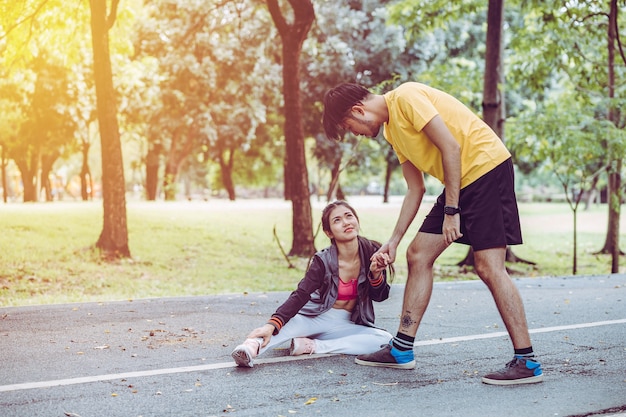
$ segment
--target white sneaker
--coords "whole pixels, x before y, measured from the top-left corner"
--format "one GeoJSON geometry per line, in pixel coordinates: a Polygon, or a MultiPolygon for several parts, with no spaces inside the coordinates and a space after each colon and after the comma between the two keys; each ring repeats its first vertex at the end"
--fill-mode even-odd
{"type": "Polygon", "coordinates": [[[257,356],[260,349],[260,342],[256,340],[252,339],[246,339],[243,344],[238,345],[232,352],[231,355],[237,365],[241,367],[246,367],[253,368],[253,359],[257,356]]]}
{"type": "Polygon", "coordinates": [[[316,345],[314,340],[307,338],[293,338],[291,342],[290,351],[290,356],[296,356],[306,354],[311,354],[315,353],[315,349],[316,345]]]}

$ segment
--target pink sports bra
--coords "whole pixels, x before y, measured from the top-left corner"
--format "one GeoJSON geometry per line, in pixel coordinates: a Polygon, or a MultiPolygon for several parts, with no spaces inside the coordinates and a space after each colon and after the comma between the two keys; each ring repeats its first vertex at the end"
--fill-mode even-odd
{"type": "Polygon", "coordinates": [[[346,283],[339,278],[338,293],[337,300],[352,300],[357,298],[357,280],[353,279],[346,283]]]}

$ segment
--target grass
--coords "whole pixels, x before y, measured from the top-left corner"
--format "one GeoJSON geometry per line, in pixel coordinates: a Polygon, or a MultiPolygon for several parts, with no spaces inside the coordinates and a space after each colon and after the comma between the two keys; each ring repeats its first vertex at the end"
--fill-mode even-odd
{"type": "MultiPolygon", "coordinates": [[[[297,268],[289,269],[274,238],[274,227],[285,250],[289,251],[291,243],[291,203],[280,200],[243,200],[235,202],[213,200],[206,202],[149,202],[129,201],[127,205],[131,259],[104,263],[93,248],[102,227],[102,204],[98,202],[59,202],[44,204],[3,204],[0,209],[0,306],[131,299],[155,297],[292,290],[303,275],[308,259],[291,259],[297,268]]],[[[565,204],[520,204],[525,244],[514,248],[514,254],[537,263],[535,268],[517,263],[508,266],[523,276],[572,275],[572,213],[565,204]]],[[[604,243],[607,221],[607,206],[594,206],[588,211],[580,211],[578,219],[578,274],[607,275],[610,271],[610,256],[594,254],[604,243]]],[[[401,197],[394,197],[390,204],[382,204],[379,197],[354,197],[349,199],[359,213],[363,235],[381,241],[388,239],[400,209],[401,197]]],[[[436,263],[436,280],[476,279],[474,273],[461,271],[454,265],[466,255],[467,247],[453,244],[436,263]]],[[[426,203],[401,244],[396,265],[396,283],[403,283],[406,277],[404,252],[430,204],[426,203]]],[[[313,201],[314,224],[318,224],[323,202],[313,201]]],[[[316,239],[316,247],[320,249],[328,245],[328,239],[320,231],[316,239]]],[[[626,226],[622,220],[621,242],[624,247],[626,226]]],[[[626,272],[626,258],[620,261],[620,272],[626,272]]]]}

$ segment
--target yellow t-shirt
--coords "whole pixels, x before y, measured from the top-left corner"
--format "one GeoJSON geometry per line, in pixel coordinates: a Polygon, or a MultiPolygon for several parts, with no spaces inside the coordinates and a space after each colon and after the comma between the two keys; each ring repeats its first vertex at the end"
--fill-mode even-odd
{"type": "Polygon", "coordinates": [[[461,147],[461,188],[464,188],[512,156],[494,131],[475,114],[455,98],[446,93],[420,83],[408,82],[389,92],[384,95],[389,113],[389,120],[384,126],[384,138],[391,144],[401,163],[409,161],[422,172],[430,174],[444,183],[444,172],[441,154],[439,150],[421,129],[437,115],[441,117],[461,147]]]}

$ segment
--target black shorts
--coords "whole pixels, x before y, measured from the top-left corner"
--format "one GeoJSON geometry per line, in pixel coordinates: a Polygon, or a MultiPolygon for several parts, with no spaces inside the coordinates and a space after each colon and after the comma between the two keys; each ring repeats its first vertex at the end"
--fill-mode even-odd
{"type": "MultiPolygon", "coordinates": [[[[512,160],[510,158],[471,184],[460,190],[460,198],[459,205],[461,209],[460,220],[462,237],[455,242],[470,245],[475,251],[518,244],[522,244],[522,237],[514,185],[514,174],[512,160]]],[[[441,234],[444,216],[443,210],[445,203],[445,188],[430,212],[426,217],[419,231],[424,233],[441,234]]]]}

